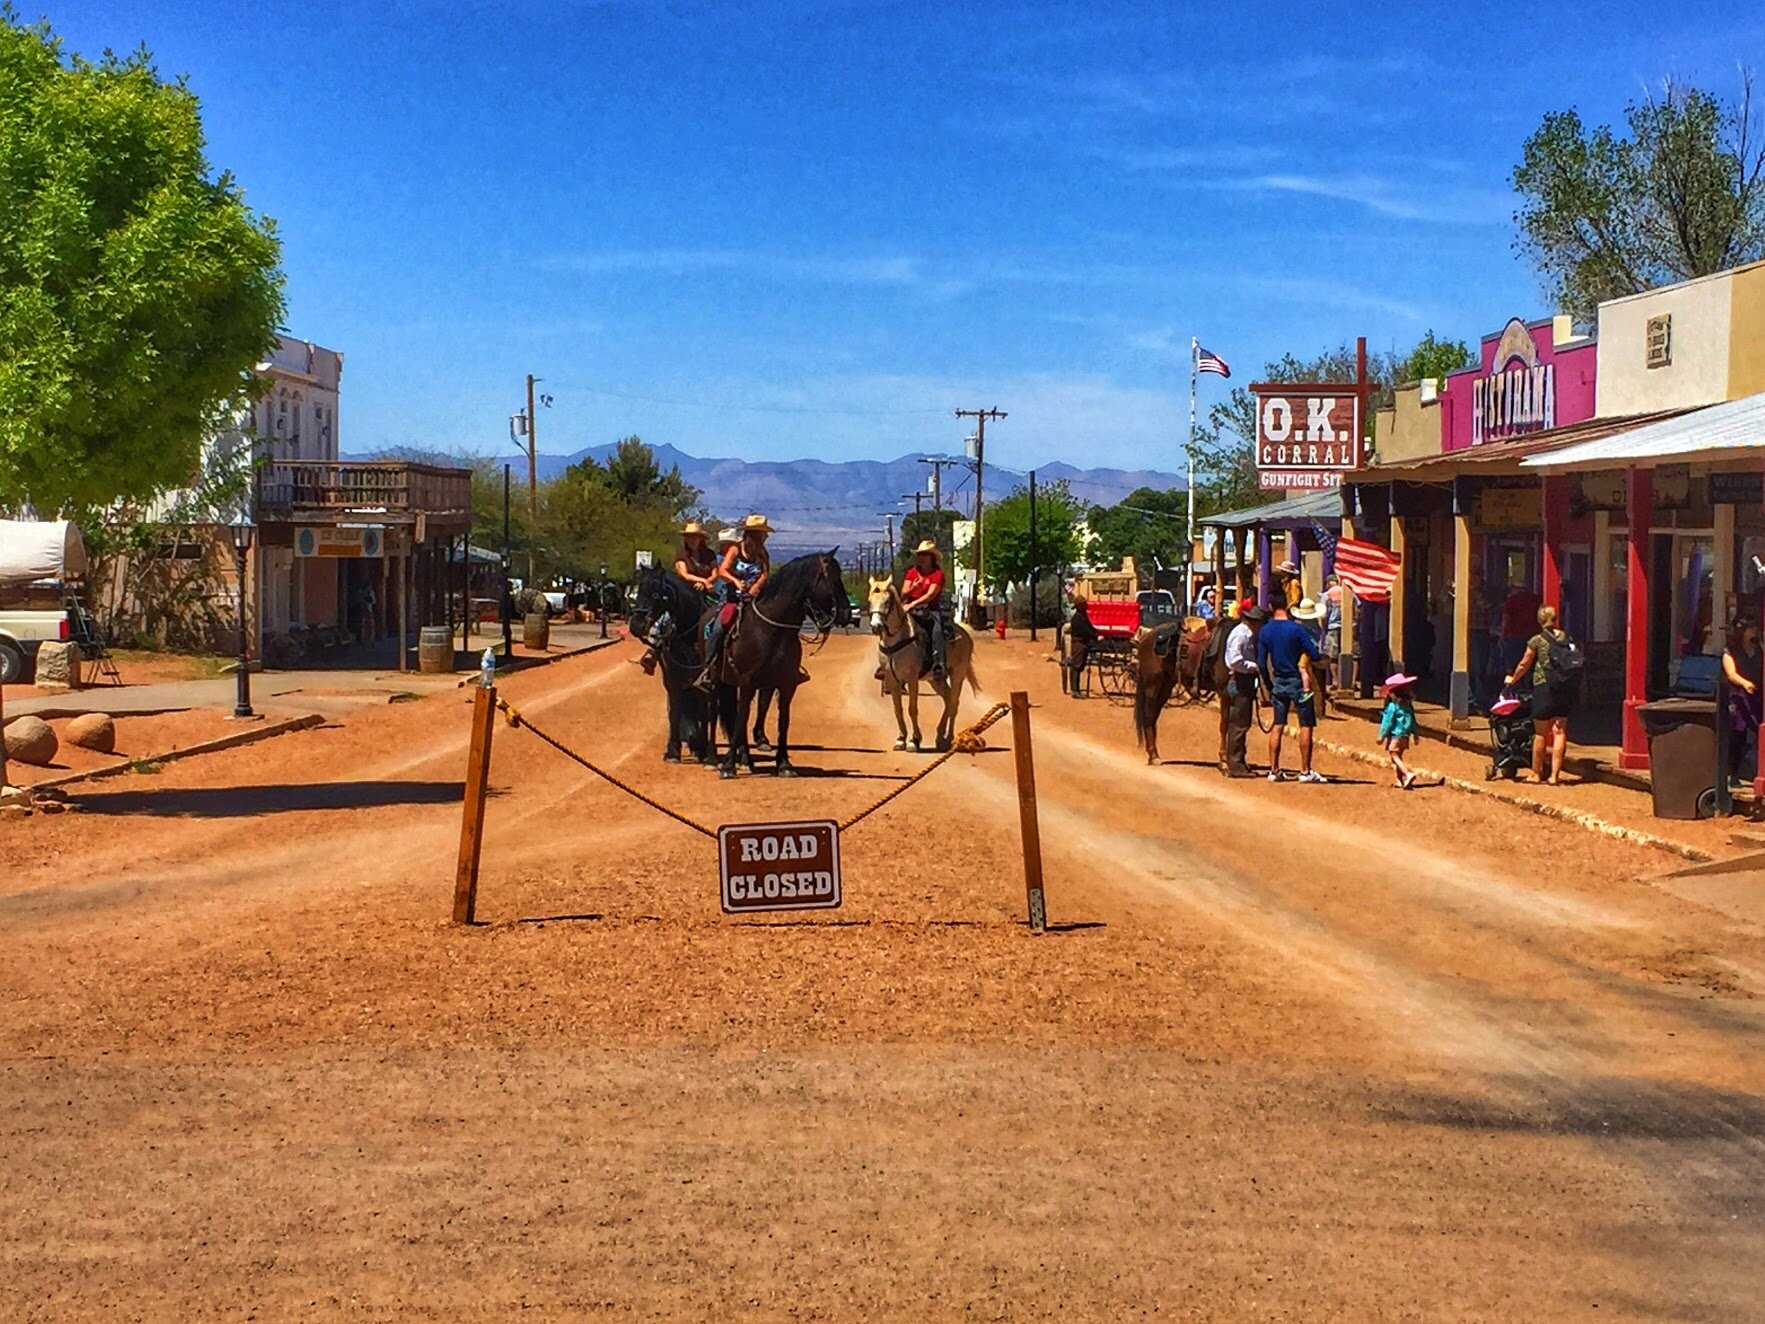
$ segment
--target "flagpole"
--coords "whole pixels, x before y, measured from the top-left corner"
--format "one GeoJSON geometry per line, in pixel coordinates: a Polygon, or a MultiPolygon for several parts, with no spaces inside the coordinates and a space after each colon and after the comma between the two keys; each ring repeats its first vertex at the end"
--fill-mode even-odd
{"type": "MultiPolygon", "coordinates": [[[[1191,385],[1188,442],[1186,450],[1187,476],[1187,544],[1189,559],[1193,558],[1196,532],[1195,519],[1195,476],[1194,453],[1199,346],[1197,338],[1192,336],[1191,347],[1191,385]]],[[[1193,571],[1191,565],[1189,591],[1193,594],[1193,571]]]]}

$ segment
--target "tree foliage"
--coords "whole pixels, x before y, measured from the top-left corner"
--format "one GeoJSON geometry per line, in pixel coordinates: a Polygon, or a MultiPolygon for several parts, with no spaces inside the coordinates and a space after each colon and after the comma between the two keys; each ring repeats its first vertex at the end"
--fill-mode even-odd
{"type": "Polygon", "coordinates": [[[1430,328],[1407,356],[1395,363],[1393,374],[1393,386],[1429,379],[1442,380],[1450,374],[1472,365],[1474,361],[1470,347],[1463,341],[1438,340],[1430,328]]]}
{"type": "Polygon", "coordinates": [[[1030,535],[1030,503],[1027,485],[1019,485],[1003,499],[986,505],[984,516],[984,569],[987,585],[995,591],[1006,582],[1027,582],[1032,565],[1038,562],[1045,574],[1085,558],[1087,548],[1078,528],[1085,512],[1084,502],[1073,496],[1065,479],[1038,486],[1036,505],[1036,536],[1033,544],[1030,535]]]}
{"type": "Polygon", "coordinates": [[[231,175],[214,173],[206,157],[197,99],[184,83],[161,80],[145,51],[91,62],[66,54],[46,24],[24,25],[10,8],[0,8],[0,504],[51,513],[149,495],[191,481],[204,438],[222,430],[232,407],[257,388],[252,369],[271,350],[284,309],[278,246],[272,223],[248,209],[231,175]]]}
{"type": "Polygon", "coordinates": [[[1112,567],[1121,564],[1124,557],[1131,556],[1142,566],[1173,566],[1185,560],[1187,524],[1187,494],[1181,487],[1164,490],[1142,487],[1132,492],[1119,503],[1106,507],[1093,507],[1087,514],[1087,524],[1093,539],[1090,556],[1098,564],[1112,567]]]}
{"type": "Polygon", "coordinates": [[[1589,321],[1604,300],[1719,271],[1765,255],[1765,135],[1754,117],[1751,74],[1743,74],[1739,100],[1728,103],[1700,89],[1673,81],[1626,107],[1626,134],[1604,125],[1589,129],[1574,109],[1549,113],[1525,143],[1512,182],[1522,201],[1515,215],[1518,251],[1533,263],[1564,311],[1589,321]]]}
{"type": "Polygon", "coordinates": [[[903,573],[914,557],[914,550],[922,541],[931,540],[943,551],[947,568],[951,565],[951,556],[954,545],[954,526],[959,517],[957,510],[945,509],[940,511],[924,510],[906,514],[903,518],[899,531],[895,564],[896,574],[903,573]]]}

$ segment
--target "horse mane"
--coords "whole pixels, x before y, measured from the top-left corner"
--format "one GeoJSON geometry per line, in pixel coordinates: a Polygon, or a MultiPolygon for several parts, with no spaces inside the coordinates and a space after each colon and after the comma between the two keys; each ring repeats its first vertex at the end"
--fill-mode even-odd
{"type": "Polygon", "coordinates": [[[670,601],[670,607],[681,619],[691,619],[702,606],[702,600],[697,589],[671,568],[658,565],[647,569],[640,578],[640,586],[646,582],[660,586],[670,601]]]}
{"type": "Polygon", "coordinates": [[[794,601],[804,598],[818,568],[827,552],[815,552],[794,558],[769,572],[762,600],[782,599],[794,601]]]}

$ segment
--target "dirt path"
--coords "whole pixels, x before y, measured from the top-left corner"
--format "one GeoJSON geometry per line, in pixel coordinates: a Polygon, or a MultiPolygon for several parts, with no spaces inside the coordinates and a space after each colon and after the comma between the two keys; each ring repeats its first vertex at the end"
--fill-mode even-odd
{"type": "MultiPolygon", "coordinates": [[[[1124,1315],[1269,1318],[1740,1318],[1755,1308],[1764,1260],[1763,935],[1648,883],[1665,858],[1472,797],[1389,791],[1356,763],[1321,761],[1351,783],[1323,788],[1225,782],[1211,771],[1211,728],[1197,712],[1167,716],[1166,752],[1205,766],[1145,767],[1118,707],[1065,701],[1039,652],[986,640],[976,660],[992,697],[1032,690],[1052,917],[1064,930],[1036,940],[1024,931],[1009,753],[960,758],[848,834],[846,907],[832,914],[735,922],[717,915],[710,844],[593,781],[522,731],[498,732],[478,930],[446,926],[467,708],[461,694],[363,712],[346,723],[89,790],[77,815],[0,824],[0,1073],[0,1268],[29,1316],[412,1313],[450,1319],[515,1311],[731,1318],[1124,1315]]],[[[853,812],[924,763],[887,750],[894,721],[870,678],[869,641],[836,639],[814,661],[795,724],[807,776],[794,783],[661,766],[659,696],[619,649],[511,679],[507,692],[532,718],[706,823],[853,812]]]]}

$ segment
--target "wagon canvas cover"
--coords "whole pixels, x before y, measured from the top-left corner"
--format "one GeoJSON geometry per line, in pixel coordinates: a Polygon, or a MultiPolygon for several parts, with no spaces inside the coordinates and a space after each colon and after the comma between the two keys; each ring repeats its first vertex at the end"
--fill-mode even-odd
{"type": "Polygon", "coordinates": [[[69,521],[26,521],[0,520],[0,584],[27,583],[40,580],[67,580],[82,577],[87,569],[87,558],[79,528],[69,521]]]}

